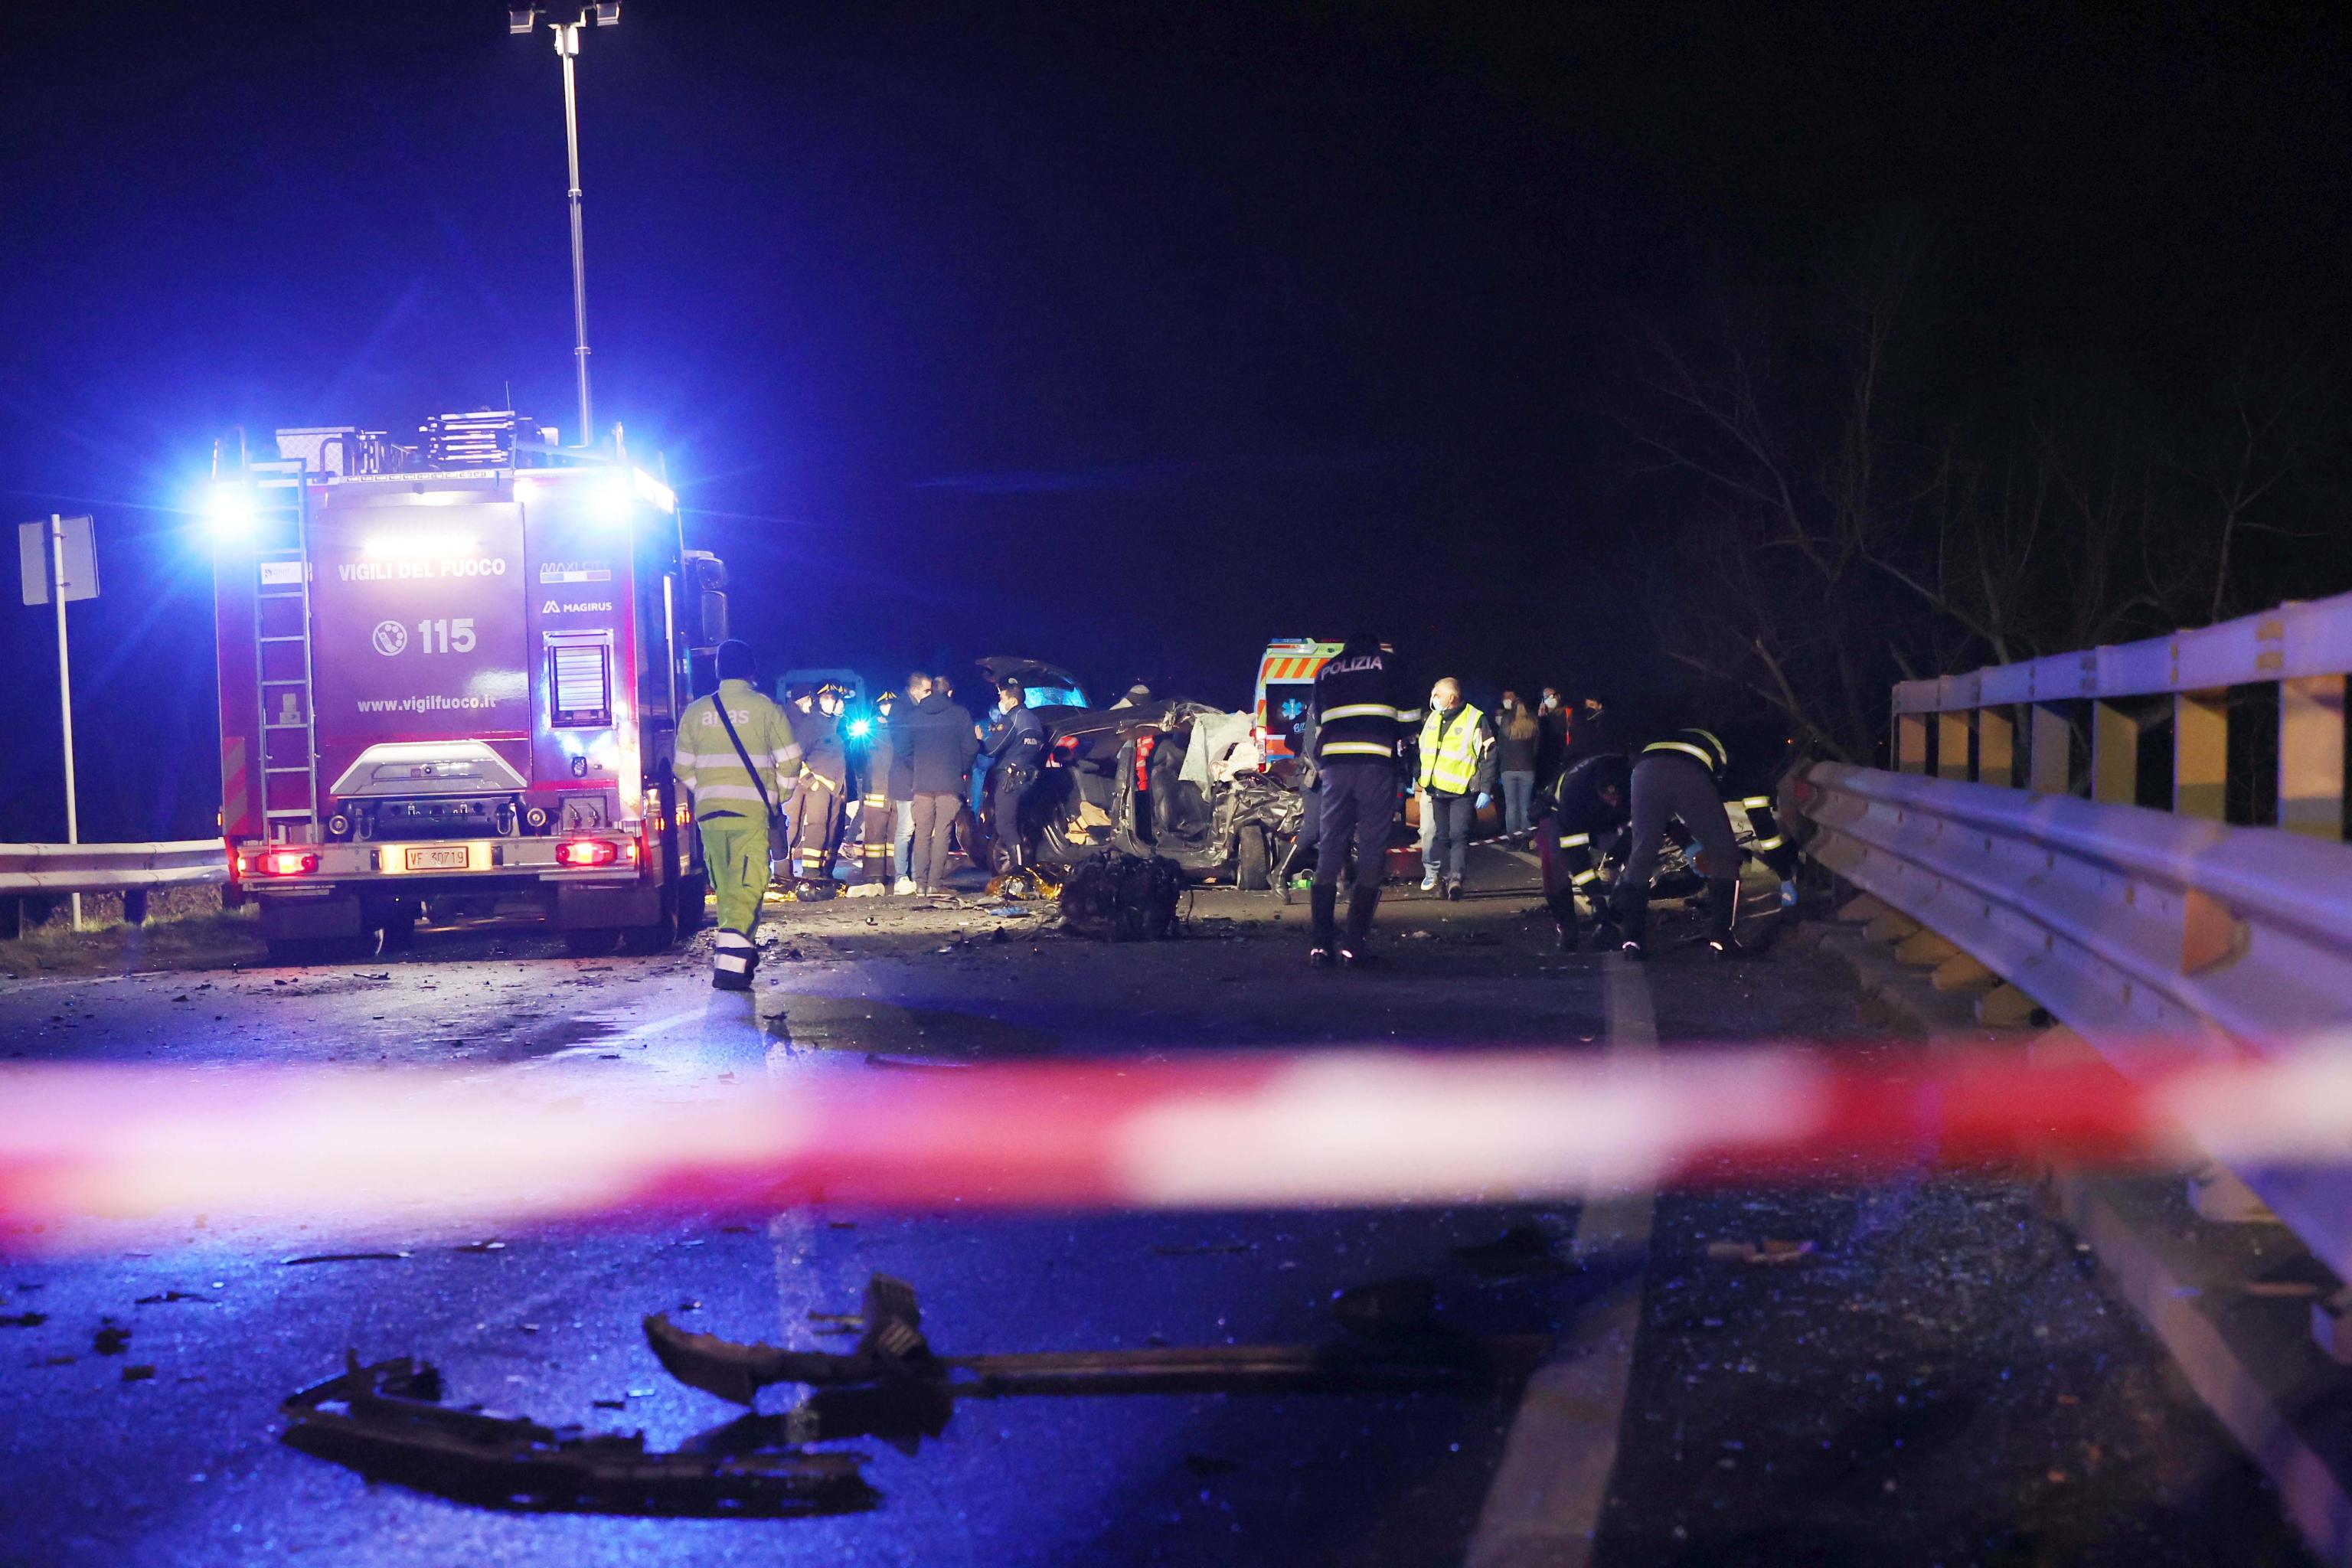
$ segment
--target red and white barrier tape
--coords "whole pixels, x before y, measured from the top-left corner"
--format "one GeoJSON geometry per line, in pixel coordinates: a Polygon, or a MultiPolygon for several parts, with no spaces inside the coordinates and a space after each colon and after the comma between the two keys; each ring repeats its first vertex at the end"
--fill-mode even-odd
{"type": "Polygon", "coordinates": [[[2096,1062],[2042,1068],[2011,1057],[1940,1059],[1911,1071],[1869,1070],[1793,1047],[1677,1053],[1633,1063],[1582,1054],[1334,1052],[863,1072],[671,1103],[529,1092],[537,1078],[270,1069],[224,1074],[39,1067],[0,1071],[0,1247],[71,1246],[79,1219],[139,1217],[181,1225],[190,1216],[346,1232],[730,1209],[755,1213],[809,1200],[885,1206],[1184,1208],[1461,1203],[1572,1197],[1635,1184],[1768,1180],[1847,1180],[1924,1162],[1966,1164],[2043,1151],[2083,1161],[2300,1163],[2352,1159],[2352,1041],[2263,1061],[2195,1062],[2134,1082],[2096,1062]]]}

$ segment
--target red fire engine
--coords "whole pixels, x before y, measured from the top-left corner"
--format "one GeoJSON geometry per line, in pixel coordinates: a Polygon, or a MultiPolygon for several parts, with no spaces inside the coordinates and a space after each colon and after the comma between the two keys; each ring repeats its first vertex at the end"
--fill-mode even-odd
{"type": "Polygon", "coordinates": [[[512,415],[450,416],[426,424],[421,447],[358,429],[279,431],[276,459],[231,455],[216,474],[214,513],[224,829],[237,891],[255,900],[274,956],[299,959],[336,940],[405,931],[430,899],[537,907],[575,953],[656,950],[699,922],[706,889],[698,840],[669,773],[675,719],[725,627],[724,570],[713,556],[685,548],[674,497],[661,482],[623,459],[559,452],[512,415]]]}

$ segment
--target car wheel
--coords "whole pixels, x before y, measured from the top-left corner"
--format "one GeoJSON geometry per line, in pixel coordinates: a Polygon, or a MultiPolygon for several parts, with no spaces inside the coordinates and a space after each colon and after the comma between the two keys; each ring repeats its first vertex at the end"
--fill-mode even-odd
{"type": "Polygon", "coordinates": [[[1239,830],[1236,850],[1236,876],[1239,888],[1246,891],[1265,890],[1271,884],[1271,853],[1267,835],[1254,824],[1239,830]]]}

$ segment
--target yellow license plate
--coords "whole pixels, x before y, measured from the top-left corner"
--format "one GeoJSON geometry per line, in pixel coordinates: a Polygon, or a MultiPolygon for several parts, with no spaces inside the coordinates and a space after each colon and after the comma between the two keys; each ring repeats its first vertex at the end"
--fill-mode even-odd
{"type": "Polygon", "coordinates": [[[464,845],[415,847],[407,848],[404,853],[404,863],[407,870],[467,869],[470,863],[469,847],[464,845]]]}

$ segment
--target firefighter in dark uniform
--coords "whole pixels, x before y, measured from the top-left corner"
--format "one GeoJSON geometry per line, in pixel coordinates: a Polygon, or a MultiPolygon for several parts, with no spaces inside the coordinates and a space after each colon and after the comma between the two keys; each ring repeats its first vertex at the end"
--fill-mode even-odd
{"type": "Polygon", "coordinates": [[[875,711],[866,721],[863,749],[856,769],[860,792],[859,817],[861,836],[860,884],[886,893],[892,887],[892,858],[895,822],[890,774],[896,755],[888,721],[897,702],[896,692],[885,691],[875,700],[875,711]]]}
{"type": "MultiPolygon", "coordinates": [[[[1677,731],[1643,747],[1633,765],[1630,780],[1631,810],[1626,864],[1613,893],[1622,952],[1629,960],[1644,958],[1648,900],[1660,858],[1660,845],[1677,821],[1696,846],[1690,858],[1705,880],[1709,948],[1720,956],[1737,956],[1754,951],[1737,938],[1740,854],[1722,796],[1723,778],[1730,763],[1727,748],[1712,731],[1696,728],[1677,731]]],[[[1777,843],[1765,855],[1785,854],[1785,844],[1777,843]]]]}
{"type": "Polygon", "coordinates": [[[1025,689],[1018,680],[1008,679],[1000,684],[1000,715],[981,750],[990,758],[989,781],[992,832],[1001,870],[1016,870],[1026,865],[1025,847],[1020,826],[1020,805],[1042,767],[1045,741],[1043,721],[1025,703],[1025,689]]]}
{"type": "Polygon", "coordinates": [[[1558,925],[1562,952],[1575,952],[1580,937],[1580,897],[1592,907],[1597,947],[1615,946],[1618,937],[1604,892],[1601,886],[1601,839],[1622,829],[1631,817],[1631,761],[1622,751],[1595,751],[1571,764],[1559,777],[1543,813],[1547,819],[1538,835],[1542,862],[1545,900],[1558,925]]]}
{"type": "Polygon", "coordinates": [[[795,698],[790,720],[803,747],[799,784],[787,810],[797,896],[803,900],[829,898],[832,889],[832,863],[845,814],[849,775],[845,742],[839,725],[845,692],[828,682],[814,691],[804,691],[795,698]]]}
{"type": "Polygon", "coordinates": [[[1395,654],[1370,637],[1351,637],[1315,677],[1311,706],[1315,732],[1313,754],[1321,802],[1317,865],[1311,897],[1314,964],[1355,964],[1368,956],[1366,944],[1385,872],[1388,845],[1397,808],[1399,742],[1406,725],[1420,721],[1419,710],[1408,708],[1412,689],[1395,654]],[[1355,875],[1344,937],[1336,926],[1339,886],[1351,841],[1355,854],[1355,875]]]}

